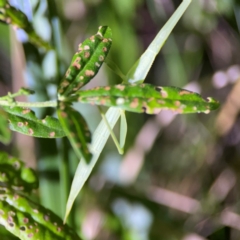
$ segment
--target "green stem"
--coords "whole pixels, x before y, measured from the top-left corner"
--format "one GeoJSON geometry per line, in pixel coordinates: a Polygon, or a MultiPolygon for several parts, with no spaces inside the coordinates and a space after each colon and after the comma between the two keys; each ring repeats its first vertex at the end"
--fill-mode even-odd
{"type": "Polygon", "coordinates": [[[32,102],[34,103],[26,102],[17,102],[19,101],[15,102],[11,102],[4,100],[0,100],[0,106],[18,107],[40,107],[38,108],[45,107],[57,107],[57,101],[55,100],[51,101],[39,102],[32,102]]]}

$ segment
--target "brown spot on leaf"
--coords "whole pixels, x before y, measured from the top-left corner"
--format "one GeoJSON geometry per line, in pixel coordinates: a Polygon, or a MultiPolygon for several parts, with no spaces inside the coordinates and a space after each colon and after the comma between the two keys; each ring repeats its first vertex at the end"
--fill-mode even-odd
{"type": "Polygon", "coordinates": [[[52,137],[56,136],[55,135],[55,132],[50,132],[49,136],[52,137]]]}
{"type": "Polygon", "coordinates": [[[29,134],[32,135],[34,134],[34,132],[32,128],[29,128],[28,131],[29,134]]]}
{"type": "Polygon", "coordinates": [[[130,107],[133,108],[137,108],[139,104],[139,102],[138,98],[134,98],[132,102],[130,103],[130,107]]]}
{"type": "Polygon", "coordinates": [[[77,86],[72,89],[75,91],[76,91],[84,85],[84,83],[83,82],[79,82],[77,86]]]}
{"type": "Polygon", "coordinates": [[[66,80],[65,80],[61,83],[61,87],[63,87],[63,88],[69,85],[69,82],[66,80]]]}
{"type": "Polygon", "coordinates": [[[160,93],[163,98],[167,98],[168,97],[168,93],[167,92],[162,90],[160,93]]]}
{"type": "Polygon", "coordinates": [[[86,45],[82,48],[85,50],[90,50],[90,47],[87,45],[86,45]]]}
{"type": "Polygon", "coordinates": [[[71,70],[69,68],[65,74],[65,77],[68,78],[70,74],[71,70]]]}
{"type": "Polygon", "coordinates": [[[180,101],[175,101],[174,105],[175,103],[175,106],[179,107],[181,105],[180,101]]]}
{"type": "Polygon", "coordinates": [[[94,76],[95,73],[91,70],[86,70],[85,73],[86,76],[89,77],[94,76]]]}
{"type": "Polygon", "coordinates": [[[29,109],[24,109],[22,112],[22,114],[27,114],[32,111],[29,109]]]}
{"type": "Polygon", "coordinates": [[[90,52],[85,52],[84,55],[85,58],[89,58],[90,56],[90,52]]]}
{"type": "Polygon", "coordinates": [[[12,216],[8,216],[7,221],[9,224],[13,222],[13,220],[12,216]]]}
{"type": "Polygon", "coordinates": [[[74,67],[79,70],[81,67],[81,65],[77,62],[75,62],[71,65],[74,67]]]}
{"type": "Polygon", "coordinates": [[[176,112],[181,114],[182,112],[183,114],[183,109],[181,108],[179,108],[175,110],[176,112]]]}
{"type": "Polygon", "coordinates": [[[24,223],[28,223],[29,221],[29,219],[28,218],[24,218],[23,221],[24,223]]]}
{"type": "Polygon", "coordinates": [[[44,216],[44,220],[47,221],[51,220],[50,219],[50,217],[49,216],[45,214],[44,216]]]}
{"type": "Polygon", "coordinates": [[[183,90],[179,92],[179,94],[180,96],[188,94],[192,94],[192,92],[185,90],[183,90]]]}
{"type": "Polygon", "coordinates": [[[115,86],[116,88],[122,91],[126,88],[124,87],[126,86],[119,84],[115,86]]]}
{"type": "Polygon", "coordinates": [[[104,61],[104,56],[100,55],[99,57],[99,61],[102,61],[100,62],[104,61]]]}
{"type": "Polygon", "coordinates": [[[27,236],[29,237],[27,238],[31,238],[35,235],[33,233],[29,233],[27,236]]]}
{"type": "Polygon", "coordinates": [[[95,42],[95,37],[93,36],[90,37],[91,42],[95,42]]]}
{"type": "Polygon", "coordinates": [[[102,48],[103,52],[107,52],[107,48],[105,47],[102,48]]]}
{"type": "Polygon", "coordinates": [[[66,118],[67,117],[67,113],[65,112],[60,112],[61,117],[66,118]]]}
{"type": "Polygon", "coordinates": [[[105,97],[104,99],[103,97],[100,101],[101,106],[102,105],[105,105],[106,101],[105,97]]]}
{"type": "Polygon", "coordinates": [[[15,194],[14,195],[13,199],[15,200],[19,199],[19,195],[15,194]]]}
{"type": "Polygon", "coordinates": [[[79,63],[81,61],[81,57],[77,57],[75,60],[76,63],[79,63]]]}
{"type": "Polygon", "coordinates": [[[166,102],[163,100],[158,100],[157,102],[160,104],[164,105],[166,102]]]}
{"type": "Polygon", "coordinates": [[[108,91],[112,88],[109,86],[107,86],[103,88],[107,91],[108,91]]]}
{"type": "Polygon", "coordinates": [[[162,87],[157,86],[156,88],[155,86],[155,90],[159,92],[160,92],[160,93],[163,98],[167,98],[168,97],[168,93],[165,91],[164,91],[162,87]]]}
{"type": "Polygon", "coordinates": [[[109,41],[107,38],[105,38],[101,41],[105,43],[109,41]]]}
{"type": "Polygon", "coordinates": [[[23,125],[23,122],[19,122],[17,123],[18,127],[23,127],[24,123],[23,125]]]}

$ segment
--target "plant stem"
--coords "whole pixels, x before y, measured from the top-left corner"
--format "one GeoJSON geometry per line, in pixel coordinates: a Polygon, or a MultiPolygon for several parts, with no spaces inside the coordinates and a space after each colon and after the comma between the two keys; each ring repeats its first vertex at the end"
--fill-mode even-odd
{"type": "Polygon", "coordinates": [[[0,106],[18,107],[40,107],[38,108],[45,107],[57,107],[57,101],[55,100],[51,101],[39,102],[20,102],[16,101],[16,102],[14,101],[12,102],[4,100],[0,100],[0,106]]]}

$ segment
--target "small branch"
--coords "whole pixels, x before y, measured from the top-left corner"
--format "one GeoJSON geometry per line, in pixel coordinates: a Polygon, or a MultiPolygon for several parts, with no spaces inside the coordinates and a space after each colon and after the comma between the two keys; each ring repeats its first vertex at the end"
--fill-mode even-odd
{"type": "Polygon", "coordinates": [[[57,107],[57,101],[55,100],[51,101],[39,102],[17,102],[19,101],[15,102],[16,101],[11,102],[4,100],[0,100],[0,106],[18,107],[40,107],[38,108],[45,107],[57,107]]]}

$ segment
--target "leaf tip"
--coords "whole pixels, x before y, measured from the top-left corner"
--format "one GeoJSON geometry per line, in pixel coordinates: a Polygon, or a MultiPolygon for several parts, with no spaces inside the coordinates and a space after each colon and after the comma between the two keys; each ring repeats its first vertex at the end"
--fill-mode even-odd
{"type": "Polygon", "coordinates": [[[211,97],[207,97],[207,102],[209,103],[210,109],[211,110],[215,110],[219,108],[220,106],[220,102],[211,97]]]}

